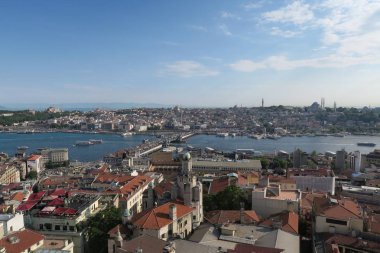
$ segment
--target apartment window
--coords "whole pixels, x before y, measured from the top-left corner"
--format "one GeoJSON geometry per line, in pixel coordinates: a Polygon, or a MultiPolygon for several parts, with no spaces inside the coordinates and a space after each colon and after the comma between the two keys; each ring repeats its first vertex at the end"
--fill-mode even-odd
{"type": "Polygon", "coordinates": [[[47,230],[51,230],[52,228],[52,224],[48,223],[47,224],[46,222],[45,227],[47,230]]]}
{"type": "Polygon", "coordinates": [[[74,226],[69,226],[70,231],[74,231],[74,226]]]}
{"type": "Polygon", "coordinates": [[[67,226],[65,224],[63,227],[63,231],[67,231],[67,226]]]}
{"type": "Polygon", "coordinates": [[[343,225],[347,225],[347,221],[338,220],[334,219],[326,218],[326,222],[332,224],[343,225]]]}
{"type": "Polygon", "coordinates": [[[185,220],[184,224],[186,227],[187,223],[187,220],[185,220]]]}
{"type": "Polygon", "coordinates": [[[40,230],[43,230],[43,224],[40,224],[39,227],[40,230]]]}
{"type": "Polygon", "coordinates": [[[59,230],[58,231],[60,230],[60,225],[55,225],[55,230],[59,230]]]}

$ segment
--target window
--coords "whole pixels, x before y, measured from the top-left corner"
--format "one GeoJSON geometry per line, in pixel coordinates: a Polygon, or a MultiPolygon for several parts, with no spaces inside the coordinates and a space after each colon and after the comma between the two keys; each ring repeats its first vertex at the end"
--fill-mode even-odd
{"type": "Polygon", "coordinates": [[[45,227],[47,230],[51,230],[52,228],[52,224],[48,223],[47,224],[46,222],[45,227]]]}
{"type": "Polygon", "coordinates": [[[74,231],[74,226],[69,226],[70,231],[74,231]]]}
{"type": "Polygon", "coordinates": [[[67,231],[67,226],[65,224],[63,227],[63,231],[67,231]]]}
{"type": "Polygon", "coordinates": [[[55,230],[59,230],[58,231],[60,230],[60,225],[55,225],[55,230]]]}
{"type": "Polygon", "coordinates": [[[39,227],[40,230],[43,230],[43,224],[40,224],[39,227]]]}
{"type": "Polygon", "coordinates": [[[326,222],[332,224],[343,225],[347,225],[347,221],[338,220],[327,218],[326,217],[326,222]]]}

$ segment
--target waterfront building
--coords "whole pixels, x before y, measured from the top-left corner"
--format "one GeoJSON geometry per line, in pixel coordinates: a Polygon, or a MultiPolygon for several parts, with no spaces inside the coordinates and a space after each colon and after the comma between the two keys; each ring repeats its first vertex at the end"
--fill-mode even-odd
{"type": "Polygon", "coordinates": [[[193,159],[192,164],[192,170],[197,173],[223,173],[223,174],[232,172],[237,173],[235,172],[240,172],[244,173],[261,171],[262,168],[260,160],[253,160],[231,161],[219,161],[199,160],[193,159]]]}
{"type": "Polygon", "coordinates": [[[344,170],[346,167],[346,152],[343,148],[342,150],[340,150],[336,152],[335,165],[335,169],[340,170],[344,170]]]}
{"type": "Polygon", "coordinates": [[[293,157],[293,166],[296,168],[301,168],[303,166],[307,165],[308,156],[307,153],[299,149],[298,149],[294,151],[292,155],[293,157]]]}
{"type": "Polygon", "coordinates": [[[380,149],[375,149],[374,151],[369,153],[369,154],[366,155],[366,162],[370,167],[370,165],[374,165],[378,167],[380,167],[380,149]]]}
{"type": "Polygon", "coordinates": [[[44,164],[45,164],[49,162],[55,164],[67,162],[69,161],[68,150],[67,148],[51,148],[49,149],[45,149],[41,151],[41,153],[43,160],[44,164]]]}

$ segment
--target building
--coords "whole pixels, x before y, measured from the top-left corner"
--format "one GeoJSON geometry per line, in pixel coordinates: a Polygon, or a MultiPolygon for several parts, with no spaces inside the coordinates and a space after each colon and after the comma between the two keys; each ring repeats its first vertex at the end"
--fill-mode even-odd
{"type": "Polygon", "coordinates": [[[336,152],[335,165],[335,169],[340,170],[344,170],[346,167],[346,152],[343,148],[342,150],[336,152]]]}
{"type": "Polygon", "coordinates": [[[214,225],[220,226],[226,223],[230,223],[251,224],[255,224],[259,222],[260,220],[258,216],[255,211],[251,210],[246,210],[242,209],[240,210],[217,210],[211,211],[205,214],[205,220],[214,225]]]}
{"type": "Polygon", "coordinates": [[[14,214],[0,214],[0,226],[1,224],[0,233],[0,238],[3,238],[1,237],[6,236],[16,231],[18,231],[24,229],[24,222],[23,215],[22,215],[18,213],[14,214]]]}
{"type": "Polygon", "coordinates": [[[54,164],[55,163],[62,163],[67,162],[69,161],[68,150],[67,148],[55,148],[53,149],[45,149],[41,151],[41,154],[43,158],[43,161],[45,164],[49,162],[54,164]]]}
{"type": "Polygon", "coordinates": [[[273,185],[262,188],[257,188],[252,191],[252,210],[256,211],[257,214],[263,217],[267,217],[274,214],[280,213],[284,211],[290,211],[298,213],[299,209],[300,196],[300,192],[297,190],[281,190],[281,187],[278,185],[273,185]]]}
{"type": "Polygon", "coordinates": [[[336,199],[329,197],[315,197],[313,205],[313,213],[315,217],[314,229],[316,233],[330,233],[345,234],[350,235],[354,233],[363,232],[364,225],[363,218],[363,213],[359,205],[353,200],[348,198],[336,199]]]}
{"type": "Polygon", "coordinates": [[[38,173],[43,169],[43,160],[42,155],[30,155],[32,156],[28,157],[27,162],[28,171],[34,171],[38,173]]]}
{"type": "Polygon", "coordinates": [[[306,165],[307,165],[308,156],[307,153],[299,149],[298,149],[293,152],[293,166],[296,168],[300,168],[306,165]]]}
{"type": "Polygon", "coordinates": [[[380,149],[375,149],[374,151],[366,155],[366,165],[367,163],[370,167],[370,165],[374,165],[378,167],[380,167],[380,149]]]}
{"type": "Polygon", "coordinates": [[[15,232],[5,237],[0,240],[0,252],[9,253],[28,253],[34,251],[38,249],[43,246],[44,240],[44,236],[32,230],[26,229],[19,231],[15,232]]]}
{"type": "Polygon", "coordinates": [[[349,155],[349,157],[350,169],[356,170],[354,171],[356,172],[360,172],[361,166],[361,155],[360,151],[355,151],[354,153],[349,155]]]}
{"type": "Polygon", "coordinates": [[[201,173],[219,173],[240,172],[244,173],[249,172],[256,172],[262,169],[260,160],[253,160],[231,161],[219,161],[199,160],[192,160],[192,168],[194,172],[201,173]]]}
{"type": "Polygon", "coordinates": [[[289,169],[288,172],[290,174],[290,178],[294,180],[296,184],[296,188],[302,191],[307,191],[305,192],[313,191],[318,192],[329,193],[333,195],[335,194],[335,175],[333,171],[328,169],[289,169]]]}
{"type": "Polygon", "coordinates": [[[20,182],[20,171],[12,164],[0,164],[0,184],[2,184],[7,185],[7,184],[20,182]]]}
{"type": "Polygon", "coordinates": [[[179,236],[182,238],[188,237],[186,236],[191,233],[193,228],[192,224],[193,218],[193,210],[191,207],[175,202],[168,202],[160,206],[150,209],[136,215],[132,218],[133,230],[133,236],[135,237],[141,235],[149,235],[161,239],[166,240],[173,237],[179,236]]]}

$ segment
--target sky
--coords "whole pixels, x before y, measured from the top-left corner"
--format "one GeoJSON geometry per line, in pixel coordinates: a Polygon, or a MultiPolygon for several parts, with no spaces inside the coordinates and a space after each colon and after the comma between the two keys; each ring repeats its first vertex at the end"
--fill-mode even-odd
{"type": "Polygon", "coordinates": [[[324,98],[328,107],[332,107],[335,100],[338,106],[380,106],[380,0],[265,0],[247,1],[217,0],[116,0],[110,1],[86,0],[44,1],[40,0],[26,1],[0,1],[0,106],[12,103],[110,103],[114,102],[137,103],[154,103],[184,106],[259,106],[263,97],[266,105],[309,105],[324,98]]]}

